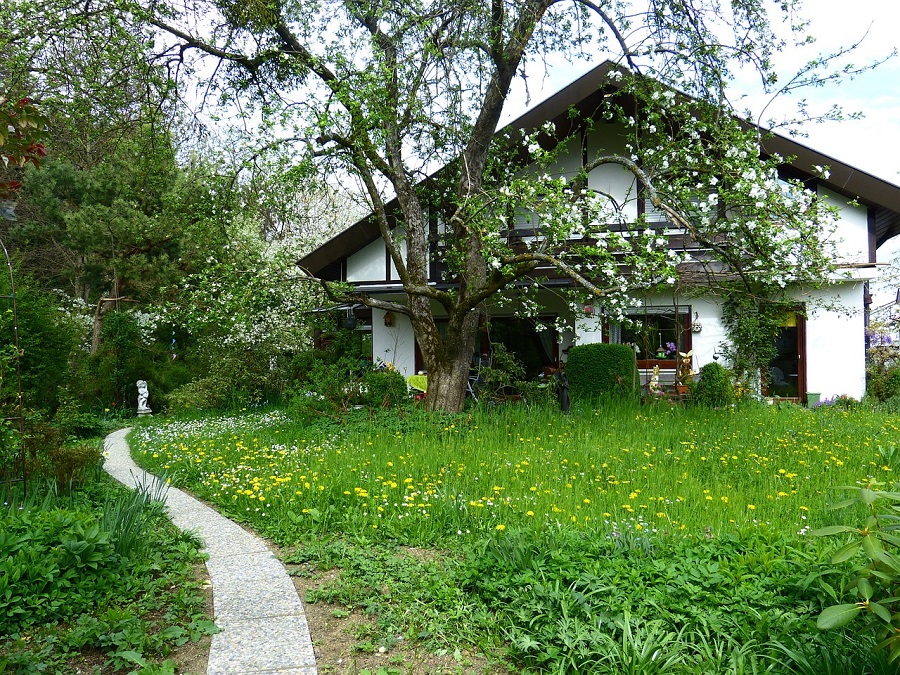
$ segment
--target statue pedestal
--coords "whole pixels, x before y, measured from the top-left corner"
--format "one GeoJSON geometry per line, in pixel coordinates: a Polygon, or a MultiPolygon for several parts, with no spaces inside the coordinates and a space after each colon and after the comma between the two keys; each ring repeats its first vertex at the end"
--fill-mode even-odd
{"type": "Polygon", "coordinates": [[[149,410],[138,410],[137,412],[137,416],[139,417],[152,416],[152,411],[148,409],[149,410]]]}

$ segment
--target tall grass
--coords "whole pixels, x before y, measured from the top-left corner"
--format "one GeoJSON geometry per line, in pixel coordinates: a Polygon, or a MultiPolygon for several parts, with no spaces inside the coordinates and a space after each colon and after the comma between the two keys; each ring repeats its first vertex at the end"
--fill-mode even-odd
{"type": "Polygon", "coordinates": [[[802,534],[835,518],[826,508],[833,486],[855,484],[873,477],[891,481],[893,448],[900,447],[900,418],[864,410],[752,407],[718,410],[683,407],[643,407],[613,402],[561,416],[555,409],[517,406],[475,410],[459,416],[430,416],[414,411],[347,418],[343,423],[295,424],[285,412],[186,422],[170,421],[136,430],[131,439],[136,458],[150,469],[167,472],[174,483],[187,486],[234,516],[250,522],[279,541],[289,540],[301,533],[331,531],[433,544],[515,528],[567,528],[711,536],[727,530],[757,527],[802,534]]]}
{"type": "Polygon", "coordinates": [[[167,486],[163,479],[145,484],[138,485],[135,489],[122,492],[108,492],[104,501],[100,523],[104,530],[112,534],[115,553],[125,557],[136,557],[145,555],[149,544],[146,535],[147,528],[151,520],[164,512],[163,503],[167,486]]]}

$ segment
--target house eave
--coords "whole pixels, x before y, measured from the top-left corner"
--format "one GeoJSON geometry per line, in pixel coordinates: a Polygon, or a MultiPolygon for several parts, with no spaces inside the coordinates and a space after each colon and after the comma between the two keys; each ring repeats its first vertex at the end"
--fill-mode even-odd
{"type": "Polygon", "coordinates": [[[828,168],[829,174],[828,179],[818,179],[819,184],[850,199],[855,199],[874,211],[876,247],[900,233],[900,186],[880,178],[811,148],[783,135],[773,133],[762,139],[761,146],[765,154],[778,154],[784,157],[792,157],[791,166],[813,176],[818,173],[817,167],[828,168]]]}
{"type": "MultiPolygon", "coordinates": [[[[746,121],[746,127],[758,129],[760,133],[760,153],[768,155],[776,154],[791,159],[790,166],[827,188],[850,199],[855,199],[868,208],[872,216],[874,241],[876,248],[889,239],[900,234],[900,186],[879,178],[804,145],[789,137],[757,127],[746,121]],[[818,178],[818,167],[828,167],[830,174],[828,179],[818,178]]],[[[520,129],[535,129],[547,121],[561,122],[569,118],[568,111],[574,106],[590,109],[590,103],[603,94],[601,87],[605,87],[607,93],[618,88],[617,82],[608,76],[619,67],[615,63],[608,61],[601,64],[509,123],[505,128],[520,129]]],[[[300,260],[299,265],[314,275],[346,258],[350,254],[377,239],[381,233],[369,215],[300,260]]]]}

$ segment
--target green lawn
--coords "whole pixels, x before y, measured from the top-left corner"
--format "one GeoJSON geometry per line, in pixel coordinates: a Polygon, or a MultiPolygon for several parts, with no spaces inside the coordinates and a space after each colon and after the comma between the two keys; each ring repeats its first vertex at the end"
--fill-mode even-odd
{"type": "Polygon", "coordinates": [[[415,544],[445,545],[449,539],[509,528],[565,527],[591,531],[611,529],[696,534],[762,526],[794,534],[833,521],[825,508],[835,485],[852,485],[874,477],[891,480],[887,449],[900,443],[900,419],[866,411],[759,407],[720,411],[685,408],[646,408],[609,405],[588,413],[561,416],[552,410],[510,407],[433,420],[420,414],[351,418],[343,424],[296,425],[285,412],[212,420],[205,423],[172,421],[138,430],[131,437],[135,454],[146,467],[166,472],[176,484],[184,485],[283,542],[305,531],[358,533],[415,544]]]}
{"type": "Polygon", "coordinates": [[[864,409],[747,406],[723,411],[678,407],[642,407],[611,403],[563,415],[551,409],[516,406],[480,409],[458,416],[428,416],[417,409],[297,422],[287,410],[195,421],[163,421],[137,429],[130,438],[135,458],[287,547],[289,559],[341,569],[339,580],[322,586],[311,599],[373,609],[384,636],[400,633],[433,645],[473,644],[506,657],[515,669],[539,672],[803,672],[803,662],[815,673],[891,672],[880,657],[869,656],[871,642],[840,631],[818,632],[814,616],[842,596],[842,578],[853,561],[836,571],[828,565],[829,554],[840,542],[811,537],[808,530],[862,514],[827,510],[837,486],[891,479],[900,439],[900,419],[864,409]],[[671,665],[654,659],[632,671],[625,661],[638,658],[649,643],[649,654],[671,654],[671,665]],[[401,554],[406,546],[426,547],[447,554],[420,561],[401,554]],[[466,615],[465,627],[454,631],[451,616],[466,615]],[[417,612],[404,611],[404,602],[415,598],[417,612]]]}

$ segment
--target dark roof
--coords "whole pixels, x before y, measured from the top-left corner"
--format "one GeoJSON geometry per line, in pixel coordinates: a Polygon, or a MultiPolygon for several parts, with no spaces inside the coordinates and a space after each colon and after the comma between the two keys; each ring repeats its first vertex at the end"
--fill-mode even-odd
{"type": "MultiPolygon", "coordinates": [[[[762,141],[762,152],[794,158],[789,165],[811,176],[817,175],[816,167],[829,167],[829,179],[817,178],[817,183],[849,198],[856,199],[868,208],[875,221],[876,248],[900,232],[900,186],[881,179],[806,146],[789,137],[772,132],[762,141]]],[[[562,119],[574,105],[586,112],[599,105],[602,94],[601,87],[610,87],[609,73],[618,67],[612,62],[606,61],[523,114],[506,126],[516,129],[535,129],[546,121],[562,119]]],[[[299,260],[300,266],[315,275],[336,264],[343,258],[380,237],[378,226],[367,216],[299,260]]]]}
{"type": "Polygon", "coordinates": [[[815,167],[829,167],[830,174],[827,180],[819,179],[818,184],[852,199],[856,199],[869,208],[875,222],[876,248],[895,235],[900,234],[900,186],[886,181],[806,146],[790,138],[775,133],[762,141],[762,150],[770,155],[776,153],[788,157],[794,157],[791,166],[812,175],[816,173],[815,167]]]}

